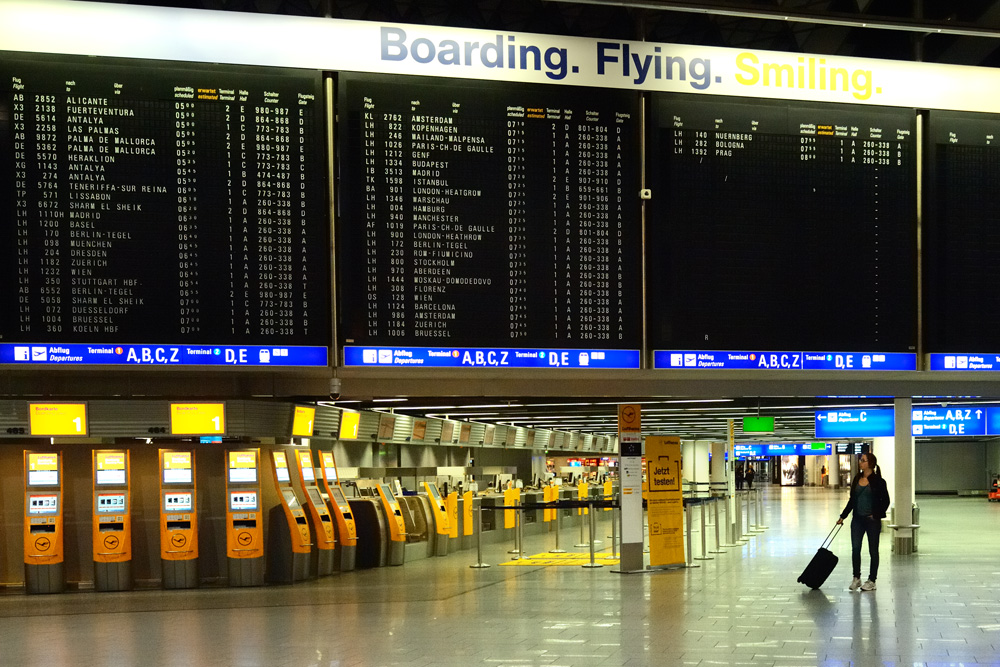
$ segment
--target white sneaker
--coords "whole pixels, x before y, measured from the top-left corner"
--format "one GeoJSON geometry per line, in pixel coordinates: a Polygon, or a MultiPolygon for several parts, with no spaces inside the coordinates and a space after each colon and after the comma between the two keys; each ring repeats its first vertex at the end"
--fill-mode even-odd
{"type": "Polygon", "coordinates": [[[869,580],[860,586],[862,591],[872,591],[876,590],[876,582],[869,580]]]}
{"type": "Polygon", "coordinates": [[[861,587],[862,583],[859,577],[854,577],[851,582],[849,589],[850,591],[854,591],[861,587]]]}

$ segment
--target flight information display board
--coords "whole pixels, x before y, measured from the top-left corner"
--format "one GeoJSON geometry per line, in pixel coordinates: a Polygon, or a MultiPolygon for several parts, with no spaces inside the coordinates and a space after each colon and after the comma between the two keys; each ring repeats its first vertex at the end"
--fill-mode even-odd
{"type": "Polygon", "coordinates": [[[370,75],[342,75],[338,81],[341,201],[338,229],[339,329],[347,365],[638,367],[641,342],[641,241],[638,192],[638,96],[632,92],[370,75]]]}
{"type": "Polygon", "coordinates": [[[736,351],[709,359],[711,367],[785,368],[780,351],[787,351],[788,369],[814,364],[832,369],[847,368],[843,353],[870,353],[865,367],[857,354],[853,368],[914,369],[917,337],[916,151],[914,110],[656,94],[652,98],[648,158],[652,199],[647,221],[647,286],[650,348],[677,353],[663,355],[664,367],[701,365],[684,363],[684,355],[705,351],[736,351]]]}
{"type": "Polygon", "coordinates": [[[0,59],[0,212],[0,363],[283,366],[326,365],[329,340],[329,215],[323,146],[326,137],[320,73],[302,71],[4,53],[0,59]]]}
{"type": "Polygon", "coordinates": [[[924,261],[925,324],[926,348],[931,353],[964,353],[959,355],[932,354],[930,370],[1000,371],[1000,276],[996,273],[1000,254],[1000,208],[997,204],[996,190],[1000,177],[1000,115],[931,111],[929,123],[929,169],[923,243],[924,261]]]}

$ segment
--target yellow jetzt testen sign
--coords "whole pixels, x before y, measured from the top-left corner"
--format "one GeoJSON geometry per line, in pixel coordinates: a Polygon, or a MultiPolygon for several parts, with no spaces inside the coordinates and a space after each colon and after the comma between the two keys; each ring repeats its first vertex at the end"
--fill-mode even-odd
{"type": "Polygon", "coordinates": [[[86,404],[62,403],[52,404],[29,404],[29,413],[30,433],[34,436],[87,436],[87,425],[86,404]]]}

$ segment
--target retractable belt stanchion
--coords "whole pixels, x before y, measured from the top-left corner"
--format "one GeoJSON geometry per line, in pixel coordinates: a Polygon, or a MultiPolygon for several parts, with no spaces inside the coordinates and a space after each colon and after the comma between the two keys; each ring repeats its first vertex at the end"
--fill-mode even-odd
{"type": "Polygon", "coordinates": [[[709,552],[711,553],[724,553],[720,540],[719,519],[719,514],[718,507],[720,498],[718,496],[713,499],[713,514],[714,522],[715,544],[715,550],[709,552]]]}
{"type": "Polygon", "coordinates": [[[603,567],[603,564],[597,563],[595,561],[595,549],[594,545],[595,529],[595,514],[593,504],[589,502],[588,506],[590,547],[589,549],[590,557],[590,562],[581,566],[585,568],[598,568],[603,567]]]}
{"type": "Polygon", "coordinates": [[[516,518],[516,525],[518,542],[519,558],[524,559],[529,559],[530,557],[524,547],[523,542],[524,537],[523,530],[524,518],[523,509],[519,498],[515,503],[518,508],[516,518]]]}
{"type": "Polygon", "coordinates": [[[612,507],[611,517],[612,521],[612,532],[611,536],[612,542],[612,558],[617,558],[618,522],[618,507],[612,507]]]}
{"type": "Polygon", "coordinates": [[[759,488],[757,491],[757,498],[758,518],[759,528],[766,530],[770,526],[765,525],[763,521],[763,511],[762,492],[759,488]]]}
{"type": "Polygon", "coordinates": [[[686,567],[692,568],[695,567],[699,567],[701,566],[693,563],[693,549],[691,536],[692,526],[691,512],[692,510],[690,504],[685,503],[684,512],[685,512],[686,540],[687,551],[686,556],[686,567]]]}
{"type": "Polygon", "coordinates": [[[588,544],[585,540],[584,531],[583,508],[578,509],[580,521],[580,542],[573,546],[580,548],[588,546],[588,544]]]}
{"type": "Polygon", "coordinates": [[[736,496],[736,518],[737,538],[735,541],[740,544],[745,544],[749,540],[744,538],[743,523],[743,503],[742,492],[738,492],[736,496]]]}
{"type": "Polygon", "coordinates": [[[715,558],[708,555],[707,544],[707,537],[706,514],[705,503],[704,500],[698,503],[700,510],[701,554],[703,554],[694,560],[711,560],[715,558]]]}
{"type": "Polygon", "coordinates": [[[521,553],[521,549],[519,539],[520,531],[519,531],[521,515],[519,510],[514,513],[514,529],[513,533],[514,545],[512,549],[508,551],[508,554],[512,554],[513,556],[512,560],[517,560],[521,553]]]}
{"type": "Polygon", "coordinates": [[[555,526],[556,544],[555,549],[550,550],[549,553],[565,553],[565,550],[560,548],[561,511],[561,510],[557,505],[555,512],[555,526]]]}
{"type": "Polygon", "coordinates": [[[476,517],[474,527],[476,537],[477,555],[477,562],[469,567],[477,569],[489,568],[491,566],[483,562],[482,555],[482,545],[481,541],[482,525],[482,507],[481,500],[473,498],[473,509],[476,517]],[[475,500],[479,500],[478,504],[475,500]]]}

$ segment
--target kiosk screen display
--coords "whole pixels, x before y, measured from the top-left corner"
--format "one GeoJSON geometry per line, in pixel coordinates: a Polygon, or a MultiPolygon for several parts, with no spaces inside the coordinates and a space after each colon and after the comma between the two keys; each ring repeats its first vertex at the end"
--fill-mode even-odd
{"type": "Polygon", "coordinates": [[[340,511],[346,515],[350,515],[350,505],[343,493],[342,489],[338,487],[331,487],[330,494],[331,500],[342,510],[340,511]]]}
{"type": "Polygon", "coordinates": [[[96,509],[98,513],[121,513],[126,511],[126,496],[123,494],[98,494],[97,497],[96,509]]]}
{"type": "Polygon", "coordinates": [[[162,482],[165,484],[191,484],[193,480],[192,460],[192,456],[191,452],[163,452],[163,459],[162,482]]]}
{"type": "Polygon", "coordinates": [[[652,93],[647,160],[652,193],[647,219],[647,278],[650,349],[725,351],[915,352],[917,339],[916,119],[913,109],[652,93]],[[849,326],[817,326],[817,322],[850,322],[849,326]]]}
{"type": "Polygon", "coordinates": [[[45,515],[58,513],[58,495],[32,495],[28,496],[28,515],[45,515]]]}
{"type": "Polygon", "coordinates": [[[0,363],[273,366],[327,366],[329,327],[329,253],[322,83],[320,72],[71,56],[2,54],[0,79],[20,82],[13,106],[9,85],[0,102],[0,310],[0,340],[68,344],[70,352],[57,354],[52,346],[34,347],[25,359],[4,344],[0,363]]]}
{"type": "MultiPolygon", "coordinates": [[[[407,76],[345,74],[340,77],[342,216],[339,262],[340,284],[357,287],[340,291],[341,342],[349,345],[422,346],[446,345],[448,360],[454,347],[639,349],[641,342],[641,240],[638,165],[639,98],[636,92],[407,76]]],[[[505,363],[498,353],[492,366],[515,365],[513,353],[505,363]]]]}
{"type": "Polygon", "coordinates": [[[258,494],[254,491],[232,491],[230,494],[230,511],[258,510],[258,494]]]}
{"type": "Polygon", "coordinates": [[[193,509],[193,494],[188,492],[183,493],[164,493],[164,512],[190,511],[193,509]]]}
{"type": "Polygon", "coordinates": [[[442,500],[438,489],[435,483],[428,483],[427,486],[429,493],[437,504],[440,505],[442,504],[442,500]]]}
{"type": "Polygon", "coordinates": [[[314,470],[311,466],[303,465],[301,469],[302,477],[305,482],[311,482],[315,481],[315,474],[314,470]]]}
{"type": "Polygon", "coordinates": [[[293,510],[299,508],[300,504],[297,497],[293,491],[289,489],[282,489],[282,494],[289,508],[293,510]]]}
{"type": "Polygon", "coordinates": [[[324,508],[325,504],[320,493],[315,487],[310,487],[307,491],[310,499],[314,506],[320,508],[324,508]]]}
{"type": "Polygon", "coordinates": [[[286,483],[290,482],[290,478],[289,471],[287,467],[276,467],[275,472],[276,474],[276,478],[279,482],[286,483]]]}
{"type": "Polygon", "coordinates": [[[126,474],[125,470],[96,470],[95,483],[99,486],[121,486],[126,484],[126,474]]]}
{"type": "Polygon", "coordinates": [[[257,483],[257,457],[255,451],[231,451],[229,454],[228,483],[257,483]]]}
{"type": "Polygon", "coordinates": [[[59,486],[59,456],[55,453],[31,453],[29,452],[27,456],[27,486],[59,486]]]}

